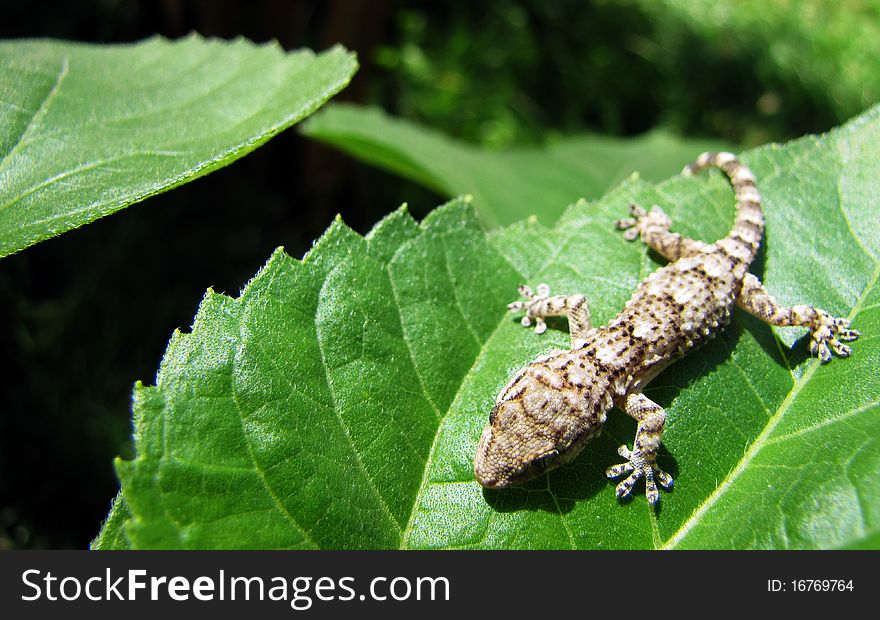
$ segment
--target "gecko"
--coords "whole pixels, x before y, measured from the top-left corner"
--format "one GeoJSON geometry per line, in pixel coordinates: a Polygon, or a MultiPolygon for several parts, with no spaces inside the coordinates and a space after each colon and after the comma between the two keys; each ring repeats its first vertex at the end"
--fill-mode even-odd
{"type": "Polygon", "coordinates": [[[659,500],[658,484],[671,490],[674,479],[655,463],[667,416],[663,408],[642,393],[646,385],[672,362],[713,337],[729,322],[734,305],[774,326],[804,326],[810,329],[810,352],[826,364],[835,355],[846,358],[852,351],[844,342],[860,337],[846,318],[837,318],[822,309],[807,305],[783,306],[776,301],[749,268],[757,253],[764,229],[763,209],[754,174],[735,155],[725,152],[703,153],[681,173],[688,176],[715,166],[724,172],[733,188],[736,205],[735,223],[727,237],[709,244],[670,231],[672,220],[656,205],[649,211],[631,203],[630,216],[615,223],[629,242],[641,237],[642,242],[670,262],[649,275],[639,285],[621,312],[603,327],[592,327],[587,296],[580,294],[551,296],[547,284],[538,285],[536,292],[524,285],[518,289],[522,299],[507,305],[511,312],[526,312],[520,323],[540,334],[546,331],[545,316],[567,316],[572,349],[544,354],[517,372],[498,395],[478,444],[474,462],[475,479],[485,488],[502,488],[521,484],[574,459],[589,440],[599,435],[608,413],[615,405],[637,422],[632,450],[625,443],[617,451],[626,462],[608,467],[604,474],[611,479],[627,476],[615,487],[618,499],[628,498],[638,481],[644,477],[647,501],[654,506],[659,500]]]}

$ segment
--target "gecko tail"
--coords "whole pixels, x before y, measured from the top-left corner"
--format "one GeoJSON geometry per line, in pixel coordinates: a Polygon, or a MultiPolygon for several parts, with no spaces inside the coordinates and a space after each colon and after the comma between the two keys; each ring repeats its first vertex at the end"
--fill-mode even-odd
{"type": "Polygon", "coordinates": [[[757,252],[764,231],[764,221],[760,195],[757,189],[755,177],[751,170],[733,154],[728,152],[706,152],[698,156],[694,162],[686,166],[682,171],[683,175],[690,176],[709,168],[716,167],[723,171],[728,178],[733,188],[736,201],[736,219],[730,234],[720,243],[729,246],[730,253],[741,256],[743,261],[751,262],[757,252]]]}

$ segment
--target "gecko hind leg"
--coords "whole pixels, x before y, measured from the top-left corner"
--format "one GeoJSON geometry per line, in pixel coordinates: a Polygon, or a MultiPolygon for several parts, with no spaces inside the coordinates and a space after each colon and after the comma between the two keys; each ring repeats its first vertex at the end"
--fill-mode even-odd
{"type": "Polygon", "coordinates": [[[619,220],[615,222],[617,228],[625,231],[624,238],[629,241],[633,241],[640,236],[645,244],[668,260],[672,261],[699,253],[707,244],[700,241],[684,237],[677,233],[670,233],[671,219],[659,206],[655,205],[648,211],[635,204],[630,204],[629,209],[632,217],[619,220]]]}
{"type": "Polygon", "coordinates": [[[752,274],[746,274],[737,303],[743,309],[771,325],[780,326],[804,326],[809,328],[811,333],[810,354],[819,357],[822,363],[828,363],[832,358],[832,352],[840,357],[848,357],[851,353],[851,347],[841,343],[857,340],[860,335],[858,331],[850,329],[849,319],[835,317],[820,308],[804,305],[786,307],[779,304],[766,290],[758,278],[752,274]]]}
{"type": "Polygon", "coordinates": [[[518,290],[524,301],[516,301],[507,305],[510,312],[527,311],[521,321],[522,325],[528,327],[534,320],[536,334],[541,334],[545,332],[547,327],[544,318],[550,316],[567,316],[569,321],[569,328],[574,348],[583,343],[588,334],[592,329],[588,299],[581,294],[549,296],[550,290],[548,284],[540,284],[535,292],[528,286],[520,286],[518,290]]]}
{"type": "Polygon", "coordinates": [[[631,474],[616,486],[616,496],[621,499],[630,495],[634,486],[639,479],[644,477],[646,482],[646,496],[649,503],[655,505],[659,500],[659,493],[656,483],[668,489],[672,488],[674,482],[672,477],[656,465],[656,457],[660,444],[666,416],[663,408],[640,393],[628,394],[625,403],[625,412],[638,421],[633,450],[629,450],[625,444],[619,447],[618,452],[627,462],[609,467],[605,473],[608,478],[616,478],[627,473],[631,474]]]}

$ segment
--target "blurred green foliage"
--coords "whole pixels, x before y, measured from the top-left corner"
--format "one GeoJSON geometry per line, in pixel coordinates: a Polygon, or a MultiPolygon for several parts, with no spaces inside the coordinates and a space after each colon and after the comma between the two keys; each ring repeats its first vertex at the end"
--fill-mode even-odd
{"type": "Polygon", "coordinates": [[[420,7],[402,9],[393,15],[400,41],[376,49],[375,62],[389,73],[374,96],[396,113],[492,148],[542,141],[548,134],[578,132],[587,127],[613,134],[632,135],[661,125],[680,133],[713,136],[750,145],[826,130],[880,100],[880,3],[874,0],[764,2],[757,0],[598,0],[588,3],[572,0],[504,0],[485,5],[461,1],[446,3],[443,9],[420,7]]]}

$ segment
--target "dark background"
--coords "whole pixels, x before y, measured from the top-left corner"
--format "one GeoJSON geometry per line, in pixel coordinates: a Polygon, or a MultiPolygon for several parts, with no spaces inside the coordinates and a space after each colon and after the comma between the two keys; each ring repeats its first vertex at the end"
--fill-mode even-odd
{"type": "MultiPolygon", "coordinates": [[[[293,256],[301,256],[337,214],[362,234],[384,215],[406,200],[417,218],[444,200],[415,185],[360,164],[298,135],[293,129],[225,169],[0,261],[0,548],[84,548],[96,534],[118,488],[112,458],[131,457],[129,399],[133,381],[152,382],[168,338],[175,328],[187,329],[207,286],[234,296],[280,244],[293,256]]],[[[630,136],[661,124],[683,134],[712,136],[747,145],[828,129],[842,120],[831,100],[801,84],[755,73],[755,54],[702,39],[681,28],[656,23],[633,2],[523,1],[427,3],[401,0],[300,1],[68,0],[53,2],[1,2],[0,38],[50,37],[93,42],[132,42],[158,33],[173,39],[193,31],[225,39],[242,35],[258,43],[275,38],[288,50],[305,46],[320,50],[339,42],[358,53],[361,69],[337,99],[369,103],[489,148],[539,143],[548,136],[588,130],[630,136]]]]}

